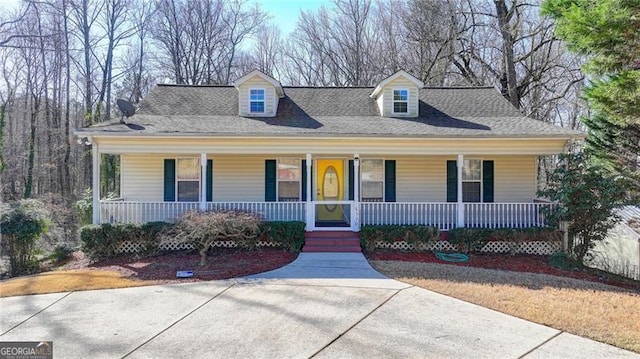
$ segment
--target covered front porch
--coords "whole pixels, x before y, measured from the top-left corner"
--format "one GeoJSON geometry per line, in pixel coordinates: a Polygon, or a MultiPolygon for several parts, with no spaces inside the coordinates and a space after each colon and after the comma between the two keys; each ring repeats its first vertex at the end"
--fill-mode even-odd
{"type": "MultiPolygon", "coordinates": [[[[421,225],[432,226],[444,231],[459,227],[514,228],[546,226],[545,209],[555,205],[535,200],[535,156],[457,155],[412,156],[388,155],[291,154],[261,155],[200,153],[196,154],[121,154],[122,197],[114,200],[101,200],[99,191],[94,191],[94,223],[139,223],[157,221],[173,221],[185,211],[239,210],[256,213],[267,221],[305,221],[307,231],[343,230],[356,232],[365,225],[421,225]]],[[[94,168],[100,169],[98,151],[94,151],[94,168]]],[[[94,171],[94,188],[98,188],[100,172],[94,171]]]]}

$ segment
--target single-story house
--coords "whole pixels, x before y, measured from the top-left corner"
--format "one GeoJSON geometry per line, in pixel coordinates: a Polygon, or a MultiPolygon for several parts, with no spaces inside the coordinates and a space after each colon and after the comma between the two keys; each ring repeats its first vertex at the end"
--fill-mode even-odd
{"type": "Polygon", "coordinates": [[[240,209],[257,212],[268,220],[293,220],[305,222],[307,231],[338,230],[356,232],[364,225],[399,224],[433,225],[445,231],[455,227],[524,227],[545,225],[540,209],[551,204],[536,201],[538,156],[560,154],[573,141],[584,137],[583,133],[527,118],[491,87],[425,87],[421,81],[402,70],[389,76],[374,87],[305,87],[283,86],[275,79],[255,69],[234,82],[233,86],[158,85],[148,94],[135,113],[123,123],[117,120],[75,130],[75,134],[93,147],[94,223],[172,220],[186,210],[240,209]],[[99,154],[119,154],[121,163],[121,199],[102,201],[99,191],[99,154]]]}

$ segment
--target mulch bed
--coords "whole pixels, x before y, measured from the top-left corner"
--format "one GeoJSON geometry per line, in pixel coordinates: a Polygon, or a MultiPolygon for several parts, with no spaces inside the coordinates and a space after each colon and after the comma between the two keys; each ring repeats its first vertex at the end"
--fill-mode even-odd
{"type": "Polygon", "coordinates": [[[554,267],[549,264],[549,257],[545,256],[527,255],[517,255],[513,256],[502,254],[470,254],[468,262],[448,262],[440,260],[432,253],[387,252],[380,251],[366,253],[367,259],[372,260],[405,261],[416,262],[434,263],[510,271],[535,273],[553,275],[603,283],[616,286],[640,291],[640,282],[635,281],[591,268],[580,268],[562,269],[554,267]]]}
{"type": "Polygon", "coordinates": [[[200,255],[189,253],[172,253],[146,258],[138,258],[127,256],[91,263],[87,260],[81,252],[75,252],[72,259],[60,269],[78,269],[83,268],[116,271],[127,277],[143,280],[153,280],[163,283],[188,282],[226,279],[260,273],[282,267],[296,259],[298,254],[275,249],[262,249],[250,252],[226,249],[219,249],[207,257],[207,265],[199,266],[200,255]],[[193,270],[194,274],[192,278],[176,279],[176,271],[193,270]]]}

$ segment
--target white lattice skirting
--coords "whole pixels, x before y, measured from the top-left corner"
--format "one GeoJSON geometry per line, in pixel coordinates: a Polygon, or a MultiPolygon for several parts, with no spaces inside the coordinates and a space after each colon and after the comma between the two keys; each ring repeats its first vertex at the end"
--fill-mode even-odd
{"type": "MultiPolygon", "coordinates": [[[[181,242],[168,242],[160,244],[159,249],[162,251],[173,251],[194,250],[193,244],[181,242]]],[[[128,241],[123,241],[116,249],[116,253],[137,253],[143,250],[142,244],[128,241]]],[[[237,244],[233,241],[219,241],[212,243],[212,248],[236,248],[237,244]]],[[[258,247],[277,247],[280,245],[275,242],[258,241],[258,247]]]]}
{"type": "MultiPolygon", "coordinates": [[[[483,253],[510,253],[514,248],[513,253],[520,254],[546,255],[550,255],[560,250],[561,246],[561,242],[546,242],[534,241],[517,243],[493,241],[488,243],[479,251],[483,253]]],[[[382,241],[378,241],[375,248],[386,249],[390,249],[406,251],[410,251],[414,250],[414,246],[406,241],[400,241],[389,243],[382,241]]],[[[425,246],[422,250],[429,251],[456,251],[458,247],[446,241],[439,241],[425,246]]]]}

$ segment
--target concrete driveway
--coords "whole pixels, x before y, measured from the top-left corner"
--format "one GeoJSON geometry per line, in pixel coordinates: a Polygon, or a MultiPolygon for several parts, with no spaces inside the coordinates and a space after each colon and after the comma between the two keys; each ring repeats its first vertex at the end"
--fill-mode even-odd
{"type": "Polygon", "coordinates": [[[302,253],[295,262],[278,270],[235,280],[16,297],[0,299],[1,316],[0,341],[31,341],[52,340],[55,358],[373,358],[640,358],[640,355],[523,320],[386,278],[372,269],[361,254],[302,253]]]}

